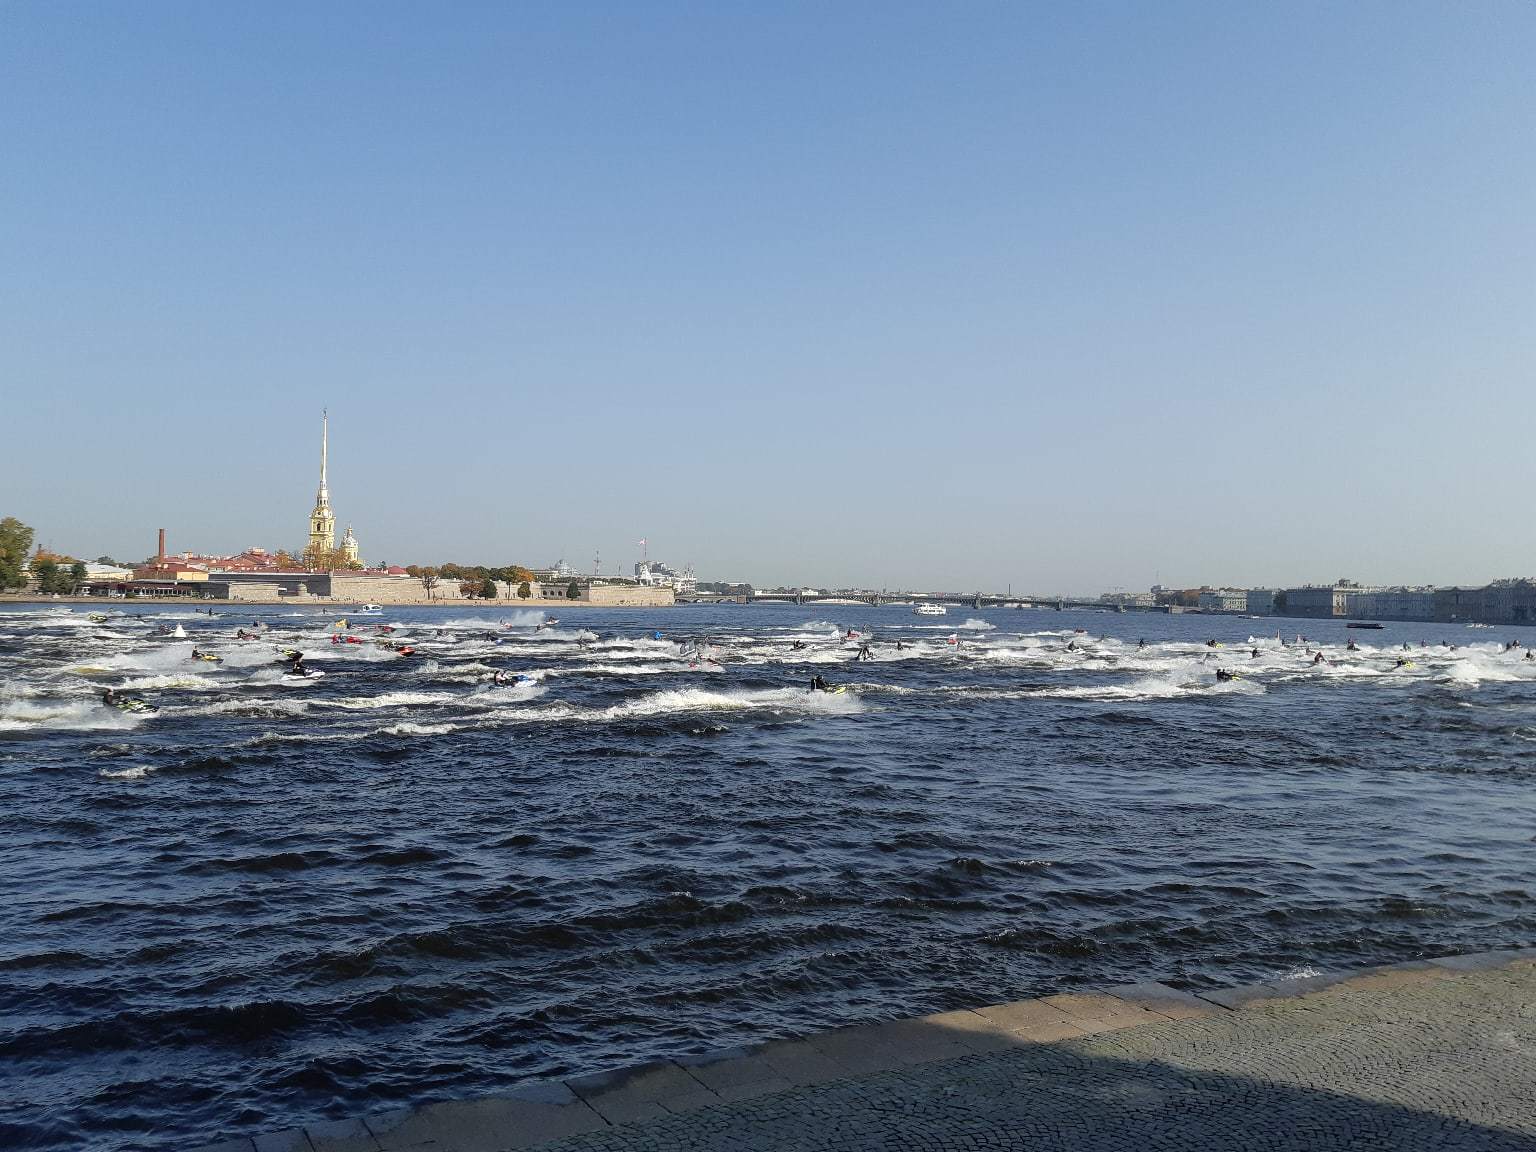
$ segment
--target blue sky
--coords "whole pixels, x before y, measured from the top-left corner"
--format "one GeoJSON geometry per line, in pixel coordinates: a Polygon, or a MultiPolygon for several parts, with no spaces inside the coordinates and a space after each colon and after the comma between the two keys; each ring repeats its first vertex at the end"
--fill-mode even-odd
{"type": "Polygon", "coordinates": [[[640,537],[706,579],[1049,590],[1354,579],[1449,583],[1536,572],[1528,530],[1536,404],[1536,104],[1529,84],[1536,9],[1525,4],[629,4],[567,5],[0,4],[0,506],[65,551],[145,555],[163,524],[175,549],[299,546],[315,485],[319,409],[331,408],[333,502],[372,560],[438,562],[632,564],[640,537]]]}

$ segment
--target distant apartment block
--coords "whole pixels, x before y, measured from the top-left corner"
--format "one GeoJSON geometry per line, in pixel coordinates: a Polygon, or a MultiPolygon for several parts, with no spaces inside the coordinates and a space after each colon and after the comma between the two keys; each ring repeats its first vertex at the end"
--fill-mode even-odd
{"type": "Polygon", "coordinates": [[[1433,619],[1442,622],[1473,622],[1495,624],[1536,624],[1536,581],[1521,578],[1500,580],[1480,588],[1438,588],[1433,591],[1434,609],[1433,619]]]}
{"type": "Polygon", "coordinates": [[[1345,615],[1374,620],[1428,621],[1435,619],[1435,592],[1433,588],[1393,587],[1395,588],[1365,589],[1345,595],[1345,615]]]}
{"type": "Polygon", "coordinates": [[[1324,586],[1305,586],[1285,589],[1276,595],[1275,613],[1291,617],[1310,618],[1335,618],[1349,615],[1349,599],[1351,595],[1367,591],[1375,591],[1346,580],[1341,580],[1333,584],[1324,586]]]}
{"type": "Polygon", "coordinates": [[[1272,589],[1260,588],[1256,589],[1248,589],[1245,594],[1246,600],[1246,613],[1250,615],[1270,615],[1274,612],[1276,592],[1272,589]]]}
{"type": "Polygon", "coordinates": [[[1203,611],[1241,614],[1247,612],[1248,594],[1246,590],[1216,589],[1201,591],[1198,596],[1198,607],[1203,611]]]}
{"type": "Polygon", "coordinates": [[[1522,578],[1501,580],[1478,588],[1392,587],[1369,587],[1342,580],[1332,585],[1287,588],[1276,595],[1275,613],[1285,616],[1307,618],[1352,618],[1368,620],[1506,624],[1536,624],[1536,581],[1522,578]]]}

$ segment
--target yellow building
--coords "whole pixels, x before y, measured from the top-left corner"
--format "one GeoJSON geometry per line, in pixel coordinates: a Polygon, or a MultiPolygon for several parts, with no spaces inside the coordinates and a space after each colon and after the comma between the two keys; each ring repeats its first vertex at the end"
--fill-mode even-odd
{"type": "Polygon", "coordinates": [[[335,547],[335,517],[330,505],[327,482],[328,412],[322,412],[322,447],[320,479],[315,506],[310,516],[308,540],[308,549],[311,556],[333,551],[335,547]]]}

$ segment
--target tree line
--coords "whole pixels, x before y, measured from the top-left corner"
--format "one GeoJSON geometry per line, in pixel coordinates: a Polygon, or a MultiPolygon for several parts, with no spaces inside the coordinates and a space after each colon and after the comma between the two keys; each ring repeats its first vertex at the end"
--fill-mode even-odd
{"type": "Polygon", "coordinates": [[[36,583],[37,591],[46,594],[74,594],[86,581],[89,575],[83,561],[52,556],[41,551],[29,559],[35,531],[14,517],[7,517],[0,521],[0,591],[26,587],[30,576],[36,583]]]}
{"type": "Polygon", "coordinates": [[[496,599],[499,593],[498,586],[505,585],[507,598],[529,599],[532,594],[531,585],[535,578],[534,572],[524,567],[515,565],[499,567],[447,563],[434,566],[408,565],[404,571],[420,581],[429,599],[445,581],[456,582],[461,596],[468,598],[496,599]]]}

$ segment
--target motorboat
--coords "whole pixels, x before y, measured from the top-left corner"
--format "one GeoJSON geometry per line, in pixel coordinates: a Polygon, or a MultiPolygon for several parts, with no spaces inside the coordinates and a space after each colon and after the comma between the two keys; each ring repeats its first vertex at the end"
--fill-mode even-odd
{"type": "Polygon", "coordinates": [[[947,614],[947,608],[943,605],[928,603],[923,603],[917,605],[914,609],[914,614],[926,616],[943,616],[947,614]]]}
{"type": "Polygon", "coordinates": [[[366,603],[353,610],[353,615],[383,615],[383,609],[380,604],[372,603],[366,603]]]}

